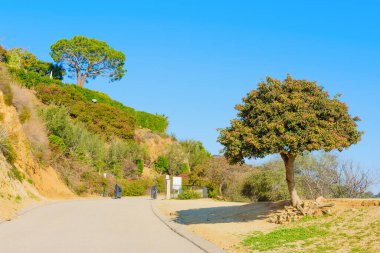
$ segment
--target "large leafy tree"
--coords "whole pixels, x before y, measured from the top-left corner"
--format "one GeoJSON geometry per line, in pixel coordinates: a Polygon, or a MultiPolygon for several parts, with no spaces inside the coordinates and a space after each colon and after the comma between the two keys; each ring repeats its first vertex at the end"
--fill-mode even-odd
{"type": "Polygon", "coordinates": [[[204,147],[202,143],[203,142],[192,140],[185,140],[180,142],[181,146],[187,157],[189,165],[191,169],[200,164],[202,164],[206,162],[211,156],[211,155],[204,147]]]}
{"type": "Polygon", "coordinates": [[[335,149],[342,150],[359,141],[362,133],[358,131],[356,121],[360,121],[358,117],[351,117],[348,112],[348,108],[346,104],[338,100],[338,96],[332,97],[321,87],[314,82],[305,80],[295,80],[289,74],[284,81],[276,80],[269,77],[264,81],[258,84],[258,88],[250,92],[243,99],[243,103],[236,105],[235,109],[238,111],[237,118],[231,121],[231,126],[221,130],[218,140],[224,147],[224,156],[232,163],[243,163],[245,158],[262,158],[271,154],[280,154],[286,169],[286,177],[289,193],[291,197],[292,205],[297,206],[302,203],[295,188],[294,171],[295,158],[307,151],[323,150],[328,151],[335,149]]]}
{"type": "Polygon", "coordinates": [[[112,81],[120,80],[124,75],[126,71],[124,68],[125,56],[123,53],[112,48],[105,42],[82,36],[74,36],[71,40],[63,39],[59,40],[51,46],[51,55],[55,62],[59,63],[66,67],[68,72],[74,74],[69,77],[76,77],[77,85],[83,87],[84,83],[89,79],[94,79],[99,76],[108,77],[112,81]]]}

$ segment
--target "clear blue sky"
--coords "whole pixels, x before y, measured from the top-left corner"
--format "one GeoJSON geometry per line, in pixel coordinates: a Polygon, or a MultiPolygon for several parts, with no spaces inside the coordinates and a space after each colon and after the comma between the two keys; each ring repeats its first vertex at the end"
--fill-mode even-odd
{"type": "MultiPolygon", "coordinates": [[[[19,1],[2,1],[0,8],[0,43],[8,47],[24,47],[42,59],[49,60],[49,46],[57,40],[80,34],[106,41],[113,47],[124,52],[127,56],[126,66],[129,72],[121,81],[110,84],[104,80],[91,81],[86,87],[102,91],[129,106],[154,113],[163,113],[169,116],[170,124],[168,132],[174,132],[179,139],[191,138],[201,140],[210,152],[217,154],[221,147],[216,141],[218,127],[227,127],[230,119],[235,116],[234,105],[262,79],[267,75],[283,79],[289,72],[293,77],[316,80],[332,94],[343,93],[342,99],[350,106],[350,113],[361,117],[360,129],[366,132],[361,142],[341,154],[342,158],[350,159],[375,172],[380,170],[379,132],[380,116],[380,34],[379,1],[322,0],[316,1],[228,1],[218,0],[156,1],[19,1]]],[[[373,190],[380,191],[379,184],[373,190]]]]}

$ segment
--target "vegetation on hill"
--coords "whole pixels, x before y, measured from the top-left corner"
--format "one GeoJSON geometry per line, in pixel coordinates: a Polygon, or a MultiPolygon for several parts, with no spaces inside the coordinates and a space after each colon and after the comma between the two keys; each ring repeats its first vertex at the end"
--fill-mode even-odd
{"type": "Polygon", "coordinates": [[[129,135],[135,124],[142,128],[147,128],[153,131],[164,133],[167,129],[168,123],[167,117],[163,115],[156,115],[140,111],[137,111],[130,107],[128,107],[117,101],[113,100],[106,94],[73,85],[63,83],[59,80],[51,79],[47,76],[39,73],[22,69],[10,68],[9,71],[17,81],[26,87],[35,89],[44,103],[49,104],[55,103],[62,104],[68,107],[73,107],[77,104],[88,106],[93,106],[94,104],[93,99],[95,99],[97,104],[106,109],[115,110],[115,113],[124,114],[120,117],[130,123],[122,123],[127,125],[125,126],[130,128],[129,134],[126,131],[125,136],[129,135]]]}
{"type": "MultiPolygon", "coordinates": [[[[6,69],[14,80],[21,85],[33,91],[36,97],[44,104],[39,110],[48,130],[48,147],[38,143],[33,143],[33,153],[41,163],[49,163],[59,172],[68,186],[78,194],[101,193],[105,189],[111,190],[116,181],[122,186],[124,195],[141,195],[146,193],[147,189],[155,183],[162,192],[164,185],[164,174],[177,175],[182,174],[186,176],[193,168],[209,159],[210,155],[199,141],[187,140],[182,142],[172,139],[165,134],[169,122],[165,116],[138,111],[126,106],[103,93],[68,84],[63,83],[57,75],[51,75],[42,66],[46,66],[33,55],[25,50],[15,50],[10,58],[10,50],[5,50],[3,59],[7,65],[6,69]],[[151,143],[144,140],[151,136],[169,139],[170,141],[162,142],[159,150],[150,151],[151,143]],[[149,172],[151,176],[146,177],[145,168],[150,167],[149,172]],[[166,161],[167,165],[160,166],[160,160],[166,161]],[[148,129],[145,134],[141,134],[143,129],[148,129]],[[148,152],[158,152],[155,156],[148,152]],[[107,178],[103,178],[103,173],[107,173],[107,178]],[[8,59],[13,59],[10,65],[8,59]]],[[[30,115],[29,107],[24,102],[18,103],[19,117],[23,124],[28,122],[30,115]]],[[[15,105],[12,101],[12,90],[9,85],[2,85],[3,92],[8,100],[9,105],[15,105]]]]}

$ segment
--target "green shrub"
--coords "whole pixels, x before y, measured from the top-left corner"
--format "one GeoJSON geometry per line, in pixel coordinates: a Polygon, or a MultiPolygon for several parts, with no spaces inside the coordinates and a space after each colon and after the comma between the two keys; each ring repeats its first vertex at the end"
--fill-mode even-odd
{"type": "Polygon", "coordinates": [[[0,127],[0,150],[3,154],[8,162],[12,164],[14,163],[17,157],[17,155],[11,144],[7,133],[6,130],[0,127]]]}
{"type": "Polygon", "coordinates": [[[190,168],[188,164],[187,163],[183,163],[181,166],[181,173],[186,173],[190,171],[190,168]]]}
{"type": "Polygon", "coordinates": [[[137,172],[138,170],[139,175],[142,175],[144,167],[144,163],[141,159],[137,159],[136,162],[137,168],[137,172]]]}
{"type": "Polygon", "coordinates": [[[8,176],[13,179],[15,179],[22,183],[22,182],[25,178],[25,175],[20,171],[13,165],[9,172],[8,171],[8,176]]]}
{"type": "Polygon", "coordinates": [[[85,99],[75,86],[71,85],[66,85],[62,87],[55,85],[39,85],[36,87],[37,95],[44,104],[54,104],[64,106],[66,107],[71,117],[77,121],[84,123],[87,129],[93,132],[104,136],[109,139],[113,136],[128,140],[134,139],[135,121],[132,115],[118,108],[113,107],[109,105],[100,103],[94,103],[85,99]]]}
{"type": "Polygon", "coordinates": [[[150,180],[142,178],[141,179],[126,181],[122,186],[122,195],[125,196],[141,196],[146,194],[151,185],[151,184],[150,180]]]}
{"type": "Polygon", "coordinates": [[[0,122],[3,122],[4,120],[4,113],[1,113],[0,111],[0,122]]]}
{"type": "Polygon", "coordinates": [[[248,198],[254,201],[276,201],[286,199],[288,198],[288,192],[286,182],[283,177],[284,177],[285,173],[284,169],[265,169],[258,168],[253,171],[251,175],[244,183],[241,192],[243,196],[248,198]]]}
{"type": "Polygon", "coordinates": [[[164,174],[168,172],[169,164],[168,158],[164,156],[158,156],[157,160],[154,163],[154,168],[159,172],[162,174],[164,174]]]}
{"type": "Polygon", "coordinates": [[[53,144],[57,144],[61,147],[66,147],[67,153],[76,159],[84,162],[95,167],[100,161],[104,161],[106,145],[105,141],[99,136],[95,134],[91,134],[87,129],[80,124],[75,124],[71,122],[65,108],[55,106],[51,106],[42,111],[42,115],[46,123],[47,127],[53,136],[49,137],[52,142],[53,140],[53,144]],[[63,139],[63,143],[58,138],[63,139]]]}
{"type": "Polygon", "coordinates": [[[190,189],[185,189],[187,190],[183,190],[179,195],[178,193],[178,199],[185,200],[194,199],[198,199],[202,197],[199,193],[195,191],[190,189]]]}
{"type": "Polygon", "coordinates": [[[155,179],[154,185],[155,184],[157,188],[157,190],[159,193],[163,193],[166,192],[166,182],[165,175],[161,175],[156,178],[155,179]]]}
{"type": "Polygon", "coordinates": [[[13,93],[10,85],[8,84],[0,83],[0,89],[3,93],[4,101],[6,105],[11,106],[13,101],[13,93]]]}
{"type": "Polygon", "coordinates": [[[15,68],[9,67],[9,72],[13,77],[15,79],[22,85],[28,88],[31,88],[36,86],[40,84],[48,84],[46,85],[53,84],[62,85],[62,82],[58,80],[52,79],[47,75],[46,75],[32,71],[28,71],[24,69],[19,68],[15,68]]]}
{"type": "Polygon", "coordinates": [[[66,150],[66,146],[63,139],[60,137],[53,134],[50,134],[48,138],[50,143],[53,147],[54,148],[55,148],[63,152],[66,150]]]}
{"type": "Polygon", "coordinates": [[[30,110],[27,106],[23,105],[21,108],[20,112],[19,113],[19,118],[21,122],[21,123],[25,123],[26,122],[30,119],[31,115],[30,110]]]}
{"type": "Polygon", "coordinates": [[[22,199],[21,196],[17,195],[15,198],[16,203],[20,203],[22,199]]]}
{"type": "MultiPolygon", "coordinates": [[[[106,162],[109,168],[117,168],[121,169],[122,167],[126,170],[136,170],[136,160],[141,160],[146,156],[145,151],[136,142],[128,141],[123,141],[118,139],[114,139],[110,144],[106,158],[106,162]]],[[[127,176],[134,176],[136,173],[136,171],[126,172],[127,176]]]]}
{"type": "Polygon", "coordinates": [[[145,128],[147,128],[153,131],[162,133],[166,132],[166,130],[168,126],[168,120],[166,116],[165,115],[151,114],[146,112],[140,111],[135,111],[137,123],[140,127],[145,128]]]}
{"type": "Polygon", "coordinates": [[[6,60],[7,51],[0,45],[0,62],[5,62],[6,60]]]}
{"type": "Polygon", "coordinates": [[[60,65],[54,64],[52,63],[39,60],[38,60],[35,62],[30,66],[26,68],[26,70],[35,72],[43,76],[49,76],[51,75],[53,79],[60,80],[62,80],[65,73],[65,72],[64,68],[60,65]]]}

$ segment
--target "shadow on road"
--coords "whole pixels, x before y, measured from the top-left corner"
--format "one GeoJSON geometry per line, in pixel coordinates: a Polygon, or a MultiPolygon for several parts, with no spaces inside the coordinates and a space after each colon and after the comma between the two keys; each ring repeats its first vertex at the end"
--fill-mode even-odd
{"type": "Polygon", "coordinates": [[[217,207],[182,210],[177,212],[177,218],[174,220],[178,223],[185,224],[208,224],[223,223],[240,222],[244,222],[256,220],[262,220],[267,219],[269,214],[278,210],[289,204],[289,202],[287,201],[274,202],[276,203],[271,202],[253,203],[240,206],[231,206],[217,207]]]}

